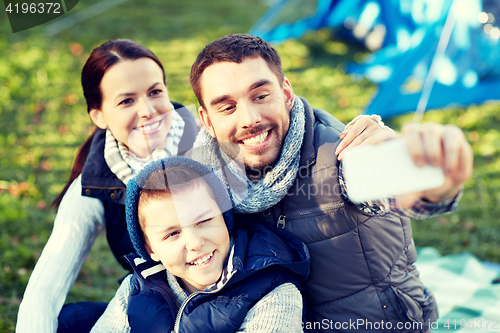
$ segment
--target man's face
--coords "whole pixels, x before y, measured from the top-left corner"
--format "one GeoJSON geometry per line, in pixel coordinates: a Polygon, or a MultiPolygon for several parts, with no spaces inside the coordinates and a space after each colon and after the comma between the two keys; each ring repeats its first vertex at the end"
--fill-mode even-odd
{"type": "Polygon", "coordinates": [[[276,76],[261,57],[245,59],[242,63],[222,62],[211,65],[203,73],[200,81],[202,92],[202,97],[207,110],[200,107],[199,112],[202,122],[212,136],[220,143],[225,142],[237,144],[242,155],[247,169],[261,170],[276,163],[280,155],[284,139],[288,131],[290,120],[290,112],[293,106],[294,96],[290,82],[285,78],[281,85],[276,76]]]}

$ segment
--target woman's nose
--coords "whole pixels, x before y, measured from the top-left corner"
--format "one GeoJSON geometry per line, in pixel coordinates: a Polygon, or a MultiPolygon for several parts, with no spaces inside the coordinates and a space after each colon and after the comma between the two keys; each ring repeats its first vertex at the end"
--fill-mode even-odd
{"type": "Polygon", "coordinates": [[[150,118],[156,111],[152,104],[146,99],[144,97],[139,104],[139,109],[138,113],[140,117],[146,117],[150,118]]]}

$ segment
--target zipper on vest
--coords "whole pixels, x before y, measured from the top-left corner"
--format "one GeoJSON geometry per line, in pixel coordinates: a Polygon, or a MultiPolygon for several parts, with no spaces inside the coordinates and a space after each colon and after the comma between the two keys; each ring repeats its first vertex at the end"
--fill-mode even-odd
{"type": "Polygon", "coordinates": [[[322,212],[325,212],[331,210],[337,209],[342,207],[345,205],[342,201],[341,203],[331,204],[307,210],[301,210],[294,212],[288,212],[287,214],[287,218],[290,219],[291,218],[302,217],[306,215],[322,212]]]}
{"type": "Polygon", "coordinates": [[[228,275],[227,281],[223,285],[216,289],[211,291],[197,291],[189,295],[181,305],[176,316],[176,319],[174,325],[174,330],[170,332],[172,333],[178,333],[180,322],[183,312],[189,301],[199,294],[214,294],[218,292],[226,286],[231,278],[232,278],[234,274],[236,274],[237,270],[228,275]]]}
{"type": "Polygon", "coordinates": [[[277,226],[277,228],[282,229],[282,230],[285,229],[286,221],[286,216],[284,215],[280,215],[278,219],[277,226]]]}
{"type": "Polygon", "coordinates": [[[198,291],[191,294],[188,297],[183,303],[178,311],[175,322],[173,331],[170,332],[174,333],[178,333],[180,321],[181,317],[182,317],[183,311],[187,305],[189,301],[197,295],[202,294],[212,294],[217,292],[221,290],[219,289],[208,292],[204,291],[198,291]]]}

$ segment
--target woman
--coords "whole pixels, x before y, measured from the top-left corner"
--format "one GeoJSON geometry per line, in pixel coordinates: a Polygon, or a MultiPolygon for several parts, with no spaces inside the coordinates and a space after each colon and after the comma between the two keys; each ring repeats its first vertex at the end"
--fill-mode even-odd
{"type": "Polygon", "coordinates": [[[67,304],[59,314],[64,301],[80,270],[96,237],[103,228],[107,229],[107,240],[114,255],[126,270],[130,270],[130,266],[124,262],[123,255],[133,252],[125,221],[124,204],[126,184],[141,167],[154,159],[175,155],[192,147],[197,131],[194,118],[190,112],[177,103],[170,103],[162,64],[158,58],[144,46],[129,40],[118,40],[105,43],[94,50],[82,70],[82,85],[90,117],[97,126],[95,130],[80,148],[68,183],[54,203],[58,210],[52,234],[32,274],[20,307],[17,325],[17,332],[59,332],[72,331],[77,328],[82,332],[89,331],[93,324],[105,309],[106,303],[88,303],[67,304]]]}

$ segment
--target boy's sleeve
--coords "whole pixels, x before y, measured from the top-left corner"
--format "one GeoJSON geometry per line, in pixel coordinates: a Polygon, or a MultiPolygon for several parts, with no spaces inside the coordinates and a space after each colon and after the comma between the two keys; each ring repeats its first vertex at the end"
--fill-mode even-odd
{"type": "Polygon", "coordinates": [[[173,330],[175,319],[168,304],[161,296],[157,295],[152,292],[135,294],[134,287],[132,283],[132,274],[125,278],[103,314],[92,328],[91,333],[146,333],[169,332],[173,330]]]}
{"type": "Polygon", "coordinates": [[[105,311],[93,327],[91,333],[109,333],[113,332],[118,333],[130,333],[130,328],[127,313],[129,297],[132,289],[131,282],[132,275],[128,275],[122,282],[115,295],[108,305],[105,311]]]}
{"type": "Polygon", "coordinates": [[[237,332],[263,332],[276,333],[280,332],[287,333],[296,333],[303,332],[302,325],[302,314],[303,306],[302,297],[299,291],[293,283],[284,283],[271,291],[251,308],[247,314],[244,321],[237,332]]]}

